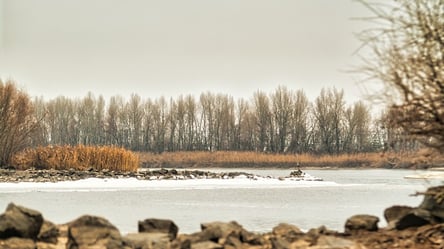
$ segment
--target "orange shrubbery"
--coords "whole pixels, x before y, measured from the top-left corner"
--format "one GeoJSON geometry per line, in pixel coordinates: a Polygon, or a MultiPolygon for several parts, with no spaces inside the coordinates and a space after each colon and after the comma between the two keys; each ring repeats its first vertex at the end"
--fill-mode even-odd
{"type": "Polygon", "coordinates": [[[387,153],[383,154],[379,153],[362,153],[354,154],[332,155],[296,154],[274,154],[250,152],[218,151],[216,152],[166,152],[161,154],[147,153],[139,153],[140,159],[144,167],[288,167],[294,167],[299,164],[302,167],[340,167],[344,168],[351,167],[373,167],[378,168],[385,167],[389,168],[404,167],[412,167],[430,164],[429,160],[422,160],[423,157],[415,153],[411,154],[387,153]]]}
{"type": "Polygon", "coordinates": [[[54,146],[40,147],[33,149],[29,149],[14,156],[13,161],[13,166],[18,169],[26,169],[30,168],[43,169],[50,169],[63,170],[68,169],[85,170],[91,168],[98,170],[108,169],[114,171],[136,171],[139,166],[139,161],[138,156],[131,152],[122,148],[107,146],[87,146],[80,145],[76,146],[54,146]]]}

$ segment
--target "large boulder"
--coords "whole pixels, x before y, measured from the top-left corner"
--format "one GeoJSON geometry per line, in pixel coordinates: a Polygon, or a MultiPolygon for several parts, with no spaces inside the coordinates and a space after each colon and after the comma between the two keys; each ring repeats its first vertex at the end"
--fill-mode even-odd
{"type": "Polygon", "coordinates": [[[378,227],[377,223],[379,222],[379,218],[377,216],[369,215],[355,215],[349,218],[348,218],[345,224],[345,232],[346,234],[350,234],[355,233],[361,231],[377,231],[378,227]]]}
{"type": "Polygon", "coordinates": [[[141,234],[142,232],[147,233],[165,233],[169,235],[170,240],[174,240],[177,236],[178,231],[178,227],[177,226],[173,221],[164,219],[146,219],[138,222],[138,230],[141,234]]]}
{"type": "Polygon", "coordinates": [[[107,220],[101,217],[91,216],[85,215],[71,222],[68,226],[68,241],[65,249],[86,249],[90,248],[99,249],[118,249],[129,248],[125,247],[120,233],[117,228],[113,225],[107,220]]]}
{"type": "Polygon", "coordinates": [[[21,238],[13,237],[15,238],[11,238],[4,240],[0,240],[0,249],[37,249],[37,247],[35,243],[32,239],[26,238],[21,238]]]}
{"type": "Polygon", "coordinates": [[[414,208],[409,212],[405,214],[398,219],[395,224],[395,228],[398,230],[402,230],[411,227],[419,227],[427,224],[434,223],[434,218],[428,210],[418,208],[414,208]]]}
{"type": "MultiPolygon", "coordinates": [[[[264,243],[263,239],[260,235],[249,232],[242,227],[241,225],[234,221],[230,222],[217,222],[201,223],[201,231],[193,234],[179,236],[174,243],[182,245],[188,245],[192,248],[212,245],[213,246],[217,245],[228,248],[238,248],[242,246],[247,244],[251,246],[257,245],[261,245],[264,243]]],[[[180,247],[183,248],[188,248],[186,247],[180,247]]]]}
{"type": "Polygon", "coordinates": [[[14,237],[27,238],[35,240],[38,235],[43,222],[43,218],[40,212],[10,203],[7,207],[5,212],[0,217],[0,238],[9,238],[14,237]]]}
{"type": "Polygon", "coordinates": [[[387,228],[390,229],[396,228],[396,224],[398,223],[400,219],[408,214],[414,209],[413,207],[396,205],[388,208],[384,210],[384,218],[386,219],[387,225],[388,223],[387,228]]]}

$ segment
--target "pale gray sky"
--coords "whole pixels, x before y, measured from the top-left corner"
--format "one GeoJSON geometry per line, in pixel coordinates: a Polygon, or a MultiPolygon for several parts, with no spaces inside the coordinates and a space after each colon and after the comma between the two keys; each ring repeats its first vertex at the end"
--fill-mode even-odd
{"type": "Polygon", "coordinates": [[[354,83],[356,76],[342,72],[352,66],[356,61],[352,54],[359,45],[351,32],[359,30],[359,24],[349,18],[366,15],[365,8],[352,0],[129,0],[41,0],[37,1],[17,0],[0,0],[0,78],[12,78],[32,96],[43,96],[47,99],[60,95],[69,96],[83,96],[89,91],[109,97],[116,94],[128,97],[134,92],[144,97],[176,97],[181,94],[199,94],[205,91],[230,94],[235,97],[251,97],[257,89],[270,93],[280,85],[285,85],[291,89],[303,89],[310,98],[317,97],[322,87],[335,87],[345,90],[347,101],[351,102],[360,98],[362,94],[361,87],[354,83]]]}

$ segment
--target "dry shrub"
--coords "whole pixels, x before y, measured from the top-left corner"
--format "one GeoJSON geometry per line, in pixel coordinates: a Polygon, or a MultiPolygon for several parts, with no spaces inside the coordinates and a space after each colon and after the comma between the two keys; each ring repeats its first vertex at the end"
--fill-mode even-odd
{"type": "Polygon", "coordinates": [[[184,167],[203,167],[208,166],[219,167],[217,166],[226,167],[293,167],[298,164],[304,167],[368,167],[376,165],[388,155],[383,156],[379,153],[363,153],[355,154],[333,155],[294,154],[273,154],[253,152],[240,152],[219,151],[215,152],[168,152],[160,154],[148,153],[139,153],[142,164],[147,167],[161,167],[165,166],[184,167]]]}
{"type": "Polygon", "coordinates": [[[56,146],[38,147],[34,149],[29,149],[15,155],[13,159],[13,166],[17,169],[27,169],[31,168],[42,169],[66,170],[67,169],[84,170],[92,168],[95,170],[103,170],[105,169],[113,171],[136,171],[139,166],[139,160],[137,155],[129,151],[122,148],[107,146],[100,147],[98,146],[87,146],[80,145],[76,146],[56,146]]]}

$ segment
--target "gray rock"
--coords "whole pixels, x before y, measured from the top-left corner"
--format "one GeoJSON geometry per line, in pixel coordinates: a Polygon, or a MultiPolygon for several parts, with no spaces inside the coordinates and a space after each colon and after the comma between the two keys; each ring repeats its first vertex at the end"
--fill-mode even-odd
{"type": "Polygon", "coordinates": [[[119,249],[128,248],[130,247],[125,247],[120,233],[117,228],[104,218],[93,216],[89,216],[85,215],[75,220],[69,224],[68,229],[68,241],[65,249],[85,249],[89,248],[100,249],[119,249]]]}
{"type": "Polygon", "coordinates": [[[0,238],[7,238],[16,237],[25,238],[36,239],[41,227],[43,222],[43,218],[40,212],[10,203],[7,207],[5,212],[0,217],[0,238]]]}
{"type": "Polygon", "coordinates": [[[365,231],[377,231],[378,227],[377,223],[379,222],[379,218],[377,216],[369,215],[355,215],[349,218],[348,218],[345,224],[345,233],[349,234],[357,232],[364,230],[365,231]]]}
{"type": "Polygon", "coordinates": [[[37,246],[33,240],[28,238],[21,238],[13,237],[15,238],[10,238],[6,240],[0,240],[0,249],[37,249],[37,246]]]}
{"type": "Polygon", "coordinates": [[[177,237],[178,229],[177,225],[172,221],[171,220],[161,219],[146,219],[138,222],[138,231],[140,232],[153,233],[165,233],[169,235],[171,241],[175,239],[177,237]]]}
{"type": "Polygon", "coordinates": [[[126,235],[123,239],[126,245],[127,245],[134,249],[162,249],[169,248],[171,247],[170,238],[168,234],[164,233],[133,233],[126,235]]]}

